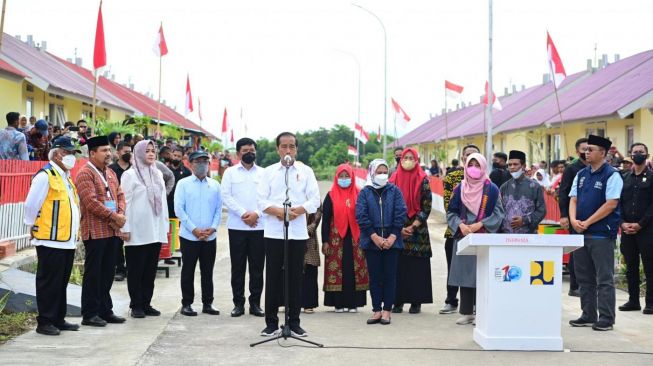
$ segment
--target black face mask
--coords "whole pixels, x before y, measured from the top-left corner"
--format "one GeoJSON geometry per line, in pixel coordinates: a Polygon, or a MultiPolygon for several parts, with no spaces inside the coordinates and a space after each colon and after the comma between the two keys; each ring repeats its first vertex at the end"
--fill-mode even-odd
{"type": "Polygon", "coordinates": [[[168,157],[164,157],[163,160],[164,163],[169,163],[173,160],[172,159],[168,157]]]}
{"type": "Polygon", "coordinates": [[[647,156],[648,155],[640,154],[635,154],[637,155],[632,155],[631,158],[636,165],[641,165],[645,163],[647,156]]]}
{"type": "Polygon", "coordinates": [[[500,163],[498,162],[493,162],[492,165],[493,169],[500,169],[502,167],[500,163]]]}
{"type": "Polygon", "coordinates": [[[582,161],[586,161],[586,153],[580,153],[579,156],[580,160],[582,161]]]}
{"type": "Polygon", "coordinates": [[[400,164],[401,160],[401,156],[397,157],[395,157],[395,160],[397,164],[400,164]]]}
{"type": "Polygon", "coordinates": [[[129,163],[130,163],[132,155],[132,153],[126,153],[122,155],[121,154],[121,158],[124,162],[129,163]]]}
{"type": "Polygon", "coordinates": [[[253,152],[248,152],[242,156],[242,161],[247,164],[252,164],[256,159],[256,154],[253,152]]]}
{"type": "Polygon", "coordinates": [[[179,166],[181,162],[181,160],[177,160],[173,159],[174,160],[171,160],[172,165],[177,166],[179,166]]]}

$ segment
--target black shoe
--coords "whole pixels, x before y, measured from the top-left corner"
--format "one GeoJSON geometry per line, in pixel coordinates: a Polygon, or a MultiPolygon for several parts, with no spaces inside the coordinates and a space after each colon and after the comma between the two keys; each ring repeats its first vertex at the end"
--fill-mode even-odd
{"type": "Polygon", "coordinates": [[[199,314],[190,306],[192,305],[188,305],[186,306],[182,306],[181,310],[180,311],[181,314],[187,316],[196,316],[199,314]]]}
{"type": "Polygon", "coordinates": [[[572,290],[570,289],[568,293],[568,296],[575,297],[580,297],[580,294],[579,289],[572,290]]]}
{"type": "Polygon", "coordinates": [[[115,274],[114,279],[116,281],[124,281],[125,277],[126,277],[124,273],[119,273],[119,272],[115,274]]]}
{"type": "Polygon", "coordinates": [[[381,317],[377,318],[370,318],[367,320],[367,324],[370,325],[377,324],[381,322],[381,317]]]}
{"type": "Polygon", "coordinates": [[[55,325],[55,327],[59,329],[61,331],[78,331],[80,327],[78,324],[74,324],[63,321],[65,322],[59,325],[55,325]]]}
{"type": "Polygon", "coordinates": [[[144,308],[144,312],[146,316],[160,316],[161,314],[161,312],[154,308],[150,306],[148,306],[144,308]]]}
{"type": "Polygon", "coordinates": [[[274,336],[278,334],[279,330],[278,326],[276,326],[268,325],[267,327],[262,330],[260,334],[265,337],[270,337],[274,336]]]}
{"type": "Polygon", "coordinates": [[[165,259],[164,262],[165,264],[172,265],[176,264],[175,260],[171,259],[165,259]]]}
{"type": "Polygon", "coordinates": [[[124,318],[113,314],[103,317],[100,318],[104,319],[107,323],[116,324],[120,324],[125,322],[127,320],[124,318]]]}
{"type": "Polygon", "coordinates": [[[250,305],[249,312],[249,314],[259,317],[263,317],[265,315],[263,310],[262,310],[260,306],[256,305],[250,305]]]}
{"type": "Polygon", "coordinates": [[[613,330],[613,325],[605,321],[603,321],[599,320],[599,321],[595,323],[592,327],[593,330],[598,331],[608,331],[613,330]]]}
{"type": "Polygon", "coordinates": [[[205,305],[207,304],[205,304],[202,309],[202,313],[205,313],[211,315],[219,315],[220,313],[221,312],[217,309],[213,308],[211,304],[205,305]]]}
{"type": "Polygon", "coordinates": [[[53,325],[50,324],[46,325],[41,325],[37,326],[36,331],[36,332],[40,334],[53,336],[58,335],[60,335],[60,330],[56,327],[53,325]]]}
{"type": "Polygon", "coordinates": [[[647,315],[653,314],[653,306],[647,306],[643,309],[642,313],[645,314],[649,314],[647,315]]]}
{"type": "Polygon", "coordinates": [[[412,314],[417,314],[421,312],[421,304],[417,304],[415,305],[411,305],[409,309],[409,313],[412,314]]]}
{"type": "Polygon", "coordinates": [[[595,322],[586,320],[581,317],[582,318],[577,318],[579,319],[569,321],[569,324],[573,327],[584,327],[593,326],[595,322]]]}
{"type": "Polygon", "coordinates": [[[81,323],[82,325],[98,327],[105,327],[108,323],[103,319],[98,316],[94,316],[92,317],[87,319],[83,319],[81,323]]]}
{"type": "Polygon", "coordinates": [[[243,315],[244,315],[245,311],[243,306],[235,306],[231,312],[231,314],[230,312],[231,317],[239,317],[243,315]]]}
{"type": "Polygon", "coordinates": [[[630,301],[618,307],[619,311],[637,311],[641,310],[641,306],[639,304],[631,303],[630,301]]]}
{"type": "Polygon", "coordinates": [[[142,309],[136,308],[132,309],[131,310],[131,314],[130,314],[132,318],[145,318],[146,314],[145,313],[142,309]]]}
{"type": "Polygon", "coordinates": [[[292,325],[290,326],[291,332],[291,334],[297,337],[307,337],[308,335],[309,334],[298,325],[292,325]]]}
{"type": "Polygon", "coordinates": [[[383,325],[387,325],[391,324],[391,318],[385,319],[381,318],[380,320],[380,324],[383,325]]]}
{"type": "Polygon", "coordinates": [[[399,305],[395,305],[392,309],[392,313],[402,313],[403,311],[403,304],[399,305]]]}

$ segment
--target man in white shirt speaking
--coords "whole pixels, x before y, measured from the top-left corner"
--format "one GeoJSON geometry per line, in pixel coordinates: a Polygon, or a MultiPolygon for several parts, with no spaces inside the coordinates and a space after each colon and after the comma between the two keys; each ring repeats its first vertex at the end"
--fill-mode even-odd
{"type": "Polygon", "coordinates": [[[231,317],[238,317],[244,314],[245,294],[244,286],[247,263],[249,263],[249,314],[261,317],[265,314],[259,305],[263,288],[263,272],[265,260],[265,251],[263,231],[263,225],[260,219],[262,214],[257,205],[257,187],[261,180],[263,169],[256,164],[256,141],[246,137],[238,140],[236,144],[237,156],[240,162],[224,171],[221,184],[223,200],[228,209],[227,225],[229,238],[229,246],[231,262],[231,283],[234,307],[231,313],[231,317]]]}
{"type": "Polygon", "coordinates": [[[293,335],[303,337],[308,335],[300,326],[300,318],[302,275],[306,242],[309,237],[307,229],[306,213],[315,213],[320,205],[320,196],[316,178],[312,169],[301,162],[295,161],[298,149],[298,142],[296,136],[289,132],[283,132],[276,137],[277,151],[280,157],[280,162],[265,168],[258,190],[258,209],[265,214],[263,218],[266,262],[265,311],[266,328],[261,332],[261,336],[275,336],[279,328],[278,307],[283,304],[283,290],[289,291],[289,326],[293,335]],[[290,201],[288,235],[289,245],[288,262],[289,288],[284,290],[283,266],[284,252],[284,210],[283,205],[287,194],[290,201]]]}

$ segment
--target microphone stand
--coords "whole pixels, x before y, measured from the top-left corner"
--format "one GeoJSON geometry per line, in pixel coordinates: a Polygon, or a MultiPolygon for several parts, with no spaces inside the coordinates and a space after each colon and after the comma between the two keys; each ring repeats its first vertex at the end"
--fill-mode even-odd
{"type": "MultiPolygon", "coordinates": [[[[285,340],[290,338],[317,346],[318,347],[323,347],[323,345],[309,340],[298,337],[292,334],[289,322],[289,294],[290,290],[289,257],[289,244],[288,233],[290,220],[289,215],[289,211],[291,206],[291,202],[289,196],[289,177],[288,179],[290,165],[288,159],[284,159],[286,171],[285,170],[286,197],[283,203],[284,217],[284,227],[283,231],[284,241],[284,262],[283,266],[284,274],[284,305],[285,309],[284,314],[284,323],[281,327],[281,331],[274,337],[250,344],[250,347],[254,347],[258,345],[277,340],[281,338],[285,340]]],[[[266,296],[273,296],[276,294],[266,294],[266,296]]]]}

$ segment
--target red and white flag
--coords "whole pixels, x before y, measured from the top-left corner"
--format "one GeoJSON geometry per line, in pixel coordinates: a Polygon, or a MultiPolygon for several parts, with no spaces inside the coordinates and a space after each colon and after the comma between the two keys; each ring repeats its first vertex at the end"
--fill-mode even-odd
{"type": "Polygon", "coordinates": [[[456,99],[460,98],[461,94],[463,91],[463,87],[461,86],[445,80],[445,92],[446,96],[451,98],[456,99]]]}
{"type": "Polygon", "coordinates": [[[348,154],[354,156],[358,156],[358,152],[356,148],[353,146],[349,145],[348,148],[348,154]]]}
{"type": "MultiPolygon", "coordinates": [[[[499,100],[494,92],[492,92],[492,106],[493,108],[498,110],[502,110],[502,106],[499,100]]],[[[483,100],[483,104],[488,105],[488,84],[489,84],[486,80],[485,87],[485,94],[483,100]]]]}
{"type": "Polygon", "coordinates": [[[160,28],[157,33],[153,46],[153,51],[157,56],[161,57],[167,54],[168,50],[163,31],[162,24],[161,24],[160,28]]]}
{"type": "Polygon", "coordinates": [[[357,123],[355,123],[355,127],[354,131],[355,135],[355,138],[362,142],[364,144],[366,144],[369,140],[369,136],[361,124],[357,123]]]}
{"type": "Polygon", "coordinates": [[[406,127],[408,122],[411,120],[410,118],[399,104],[392,98],[391,99],[392,105],[395,111],[395,118],[399,115],[401,119],[401,121],[404,127],[406,127]]]}
{"type": "Polygon", "coordinates": [[[106,66],[107,61],[106,58],[106,53],[104,31],[103,27],[102,6],[102,0],[99,7],[97,22],[95,38],[94,51],[94,55],[93,60],[94,70],[96,70],[106,66]]]}
{"type": "Polygon", "coordinates": [[[226,139],[226,135],[228,131],[227,111],[226,107],[225,106],[223,117],[222,125],[221,129],[221,133],[226,139]]]}
{"type": "Polygon", "coordinates": [[[559,54],[547,30],[547,55],[550,73],[551,77],[554,82],[556,88],[558,88],[566,76],[566,72],[559,54]]]}
{"type": "Polygon", "coordinates": [[[193,106],[192,97],[189,79],[189,75],[187,73],[186,97],[185,104],[185,114],[186,116],[190,113],[193,112],[193,106]]]}
{"type": "Polygon", "coordinates": [[[377,143],[381,143],[382,142],[381,133],[381,127],[379,124],[377,135],[377,143]]]}
{"type": "Polygon", "coordinates": [[[229,141],[233,144],[234,140],[234,136],[233,127],[230,131],[230,137],[229,141]]]}

